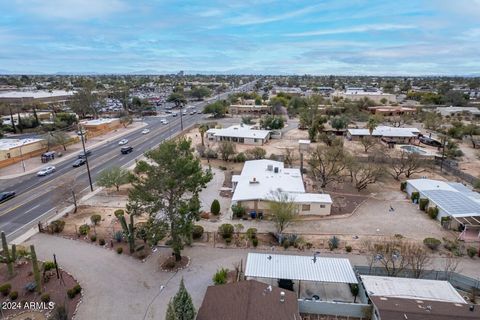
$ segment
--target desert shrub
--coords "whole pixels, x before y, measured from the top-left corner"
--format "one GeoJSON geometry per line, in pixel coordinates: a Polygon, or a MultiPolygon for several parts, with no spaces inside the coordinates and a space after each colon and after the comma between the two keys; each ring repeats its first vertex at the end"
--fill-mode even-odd
{"type": "Polygon", "coordinates": [[[176,264],[174,260],[169,260],[165,262],[164,267],[167,269],[173,269],[176,265],[176,264]]]}
{"type": "Polygon", "coordinates": [[[229,245],[230,245],[232,241],[232,237],[227,237],[226,239],[225,237],[226,244],[229,245]]]}
{"type": "Polygon", "coordinates": [[[428,209],[428,214],[431,219],[436,219],[438,215],[439,211],[440,210],[436,207],[431,207],[429,208],[428,209]]]}
{"type": "Polygon", "coordinates": [[[218,200],[216,199],[212,202],[210,210],[212,214],[216,215],[220,214],[220,204],[218,200]]]}
{"type": "Polygon", "coordinates": [[[218,155],[216,151],[210,148],[207,148],[205,151],[205,157],[209,158],[210,159],[214,159],[218,158],[218,155]]]}
{"type": "Polygon", "coordinates": [[[82,235],[86,235],[88,234],[90,230],[90,226],[86,224],[79,226],[79,234],[82,235]]]}
{"type": "Polygon", "coordinates": [[[419,202],[419,209],[423,211],[425,211],[428,205],[429,201],[428,199],[420,199],[419,202]]]}
{"type": "Polygon", "coordinates": [[[43,294],[41,296],[41,301],[47,303],[50,301],[50,295],[47,293],[43,294]]]}
{"type": "Polygon", "coordinates": [[[394,234],[394,238],[398,239],[402,239],[405,237],[401,234],[394,234]]]}
{"type": "Polygon", "coordinates": [[[193,239],[199,239],[203,236],[204,230],[204,228],[202,226],[198,225],[194,225],[192,232],[192,235],[193,239]]]}
{"type": "Polygon", "coordinates": [[[99,225],[98,224],[101,220],[101,216],[97,214],[95,214],[90,217],[91,222],[95,225],[99,225]]]}
{"type": "Polygon", "coordinates": [[[120,218],[122,216],[124,216],[124,210],[120,209],[118,209],[114,211],[114,213],[115,217],[120,218]]]}
{"type": "Polygon", "coordinates": [[[411,195],[411,199],[412,201],[417,200],[418,200],[420,196],[419,192],[412,192],[411,195]]]}
{"type": "Polygon", "coordinates": [[[430,237],[423,239],[423,242],[426,246],[432,250],[437,250],[441,243],[442,242],[438,239],[430,237]]]}
{"type": "Polygon", "coordinates": [[[43,269],[44,271],[48,271],[54,269],[55,267],[55,263],[51,261],[47,261],[43,263],[43,269]]]}
{"type": "Polygon", "coordinates": [[[115,231],[114,237],[117,242],[122,242],[123,238],[123,232],[121,231],[117,231],[116,233],[115,231]]]}
{"type": "Polygon", "coordinates": [[[237,162],[242,163],[240,162],[245,162],[247,159],[246,155],[242,152],[239,153],[235,156],[234,161],[237,162]]]}
{"type": "Polygon", "coordinates": [[[11,284],[7,283],[0,285],[0,292],[3,296],[7,296],[10,293],[11,289],[11,284]]]}
{"type": "Polygon", "coordinates": [[[226,171],[228,168],[225,166],[219,166],[219,169],[223,171],[226,171]]]}
{"type": "Polygon", "coordinates": [[[241,218],[245,215],[246,211],[246,209],[242,206],[239,204],[233,204],[231,208],[233,213],[235,217],[240,218],[241,218]]]}
{"type": "Polygon", "coordinates": [[[348,245],[345,246],[346,252],[351,252],[352,250],[352,246],[348,245]]]}
{"type": "Polygon", "coordinates": [[[15,301],[18,297],[18,292],[16,291],[12,291],[11,293],[10,291],[9,298],[11,301],[15,301]]]}
{"type": "Polygon", "coordinates": [[[75,298],[76,294],[75,289],[74,291],[72,287],[71,289],[68,289],[67,292],[68,297],[71,299],[75,298]]]}
{"type": "Polygon", "coordinates": [[[339,241],[338,237],[334,236],[330,238],[328,242],[329,248],[331,251],[337,248],[338,248],[340,240],[339,241]]]}
{"type": "Polygon", "coordinates": [[[121,247],[117,247],[116,251],[117,253],[118,254],[122,254],[123,252],[123,248],[121,247]]]}
{"type": "Polygon", "coordinates": [[[234,226],[230,224],[222,224],[218,229],[219,234],[221,235],[223,239],[231,238],[233,236],[234,230],[234,226]]]}
{"type": "Polygon", "coordinates": [[[407,184],[407,182],[401,182],[400,187],[401,191],[405,191],[407,184]]]}
{"type": "Polygon", "coordinates": [[[258,238],[254,238],[253,237],[252,242],[253,247],[257,247],[258,245],[258,238]]]}
{"type": "Polygon", "coordinates": [[[30,282],[25,285],[25,290],[29,292],[34,292],[37,286],[35,282],[30,282]]]}
{"type": "Polygon", "coordinates": [[[102,237],[100,240],[99,238],[99,245],[104,246],[105,245],[105,241],[102,237]]]}
{"type": "Polygon", "coordinates": [[[305,246],[306,248],[306,249],[310,250],[313,246],[314,245],[310,242],[306,242],[305,246]]]}
{"type": "Polygon", "coordinates": [[[212,279],[215,285],[219,285],[227,283],[228,273],[229,270],[225,268],[220,268],[222,269],[217,270],[212,279]]]}
{"type": "Polygon", "coordinates": [[[446,238],[443,238],[444,244],[444,248],[452,252],[458,250],[459,246],[458,245],[458,240],[452,241],[446,238]]]}
{"type": "Polygon", "coordinates": [[[473,247],[468,247],[467,249],[467,253],[470,258],[472,258],[476,255],[478,251],[477,248],[473,247]]]}
{"type": "Polygon", "coordinates": [[[210,218],[210,214],[207,212],[202,212],[200,215],[201,218],[204,219],[208,219],[210,218]]]}
{"type": "Polygon", "coordinates": [[[52,233],[61,233],[63,230],[65,225],[65,221],[61,220],[55,220],[50,223],[50,229],[52,233]]]}
{"type": "Polygon", "coordinates": [[[77,294],[81,293],[82,288],[81,287],[78,283],[77,286],[76,284],[73,288],[72,286],[72,290],[76,293],[74,294],[77,294]]]}
{"type": "Polygon", "coordinates": [[[355,297],[359,294],[359,288],[358,284],[349,284],[352,295],[355,297]]]}
{"type": "Polygon", "coordinates": [[[291,243],[288,239],[284,239],[282,243],[282,246],[285,248],[283,249],[288,249],[290,247],[291,243]]]}
{"type": "Polygon", "coordinates": [[[96,242],[97,238],[96,235],[92,235],[91,234],[90,239],[92,242],[96,242]]]}
{"type": "Polygon", "coordinates": [[[255,228],[249,228],[248,230],[247,228],[246,234],[248,238],[252,240],[256,238],[257,234],[257,229],[255,228]]]}

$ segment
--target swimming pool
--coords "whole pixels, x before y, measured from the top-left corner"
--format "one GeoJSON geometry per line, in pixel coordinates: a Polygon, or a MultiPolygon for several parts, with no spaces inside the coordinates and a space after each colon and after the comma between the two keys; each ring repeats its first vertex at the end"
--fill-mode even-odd
{"type": "Polygon", "coordinates": [[[428,153],[421,148],[414,146],[410,145],[406,145],[404,146],[400,146],[401,149],[405,151],[410,153],[414,153],[418,154],[425,155],[428,153]]]}

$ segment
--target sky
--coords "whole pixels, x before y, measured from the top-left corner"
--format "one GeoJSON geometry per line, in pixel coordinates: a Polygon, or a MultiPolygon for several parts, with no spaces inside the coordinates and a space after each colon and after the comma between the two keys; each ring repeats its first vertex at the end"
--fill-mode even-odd
{"type": "Polygon", "coordinates": [[[327,0],[323,1],[283,0],[136,0],[1,0],[0,5],[0,73],[170,73],[182,70],[191,73],[354,75],[480,75],[480,0],[395,0],[327,0]]]}

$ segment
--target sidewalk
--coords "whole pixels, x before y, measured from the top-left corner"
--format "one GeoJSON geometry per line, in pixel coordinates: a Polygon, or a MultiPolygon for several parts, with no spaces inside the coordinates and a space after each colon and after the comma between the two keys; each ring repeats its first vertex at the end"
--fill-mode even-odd
{"type": "MultiPolygon", "coordinates": [[[[5,179],[5,180],[19,177],[37,172],[41,168],[50,165],[56,165],[76,157],[78,152],[82,150],[82,142],[67,146],[67,151],[60,151],[64,155],[46,163],[42,163],[40,157],[35,157],[24,160],[26,170],[24,173],[23,171],[21,162],[16,163],[0,169],[0,180],[5,179]]],[[[106,144],[113,140],[119,139],[123,136],[147,125],[145,122],[134,122],[126,128],[122,128],[115,130],[103,135],[91,138],[85,143],[86,148],[91,149],[106,144]]]]}

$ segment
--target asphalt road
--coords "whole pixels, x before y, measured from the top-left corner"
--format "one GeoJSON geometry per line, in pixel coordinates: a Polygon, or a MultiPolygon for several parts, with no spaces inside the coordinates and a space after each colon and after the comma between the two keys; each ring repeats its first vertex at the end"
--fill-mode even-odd
{"type": "MultiPolygon", "coordinates": [[[[37,177],[35,173],[13,179],[0,181],[0,191],[12,190],[18,193],[16,197],[0,205],[0,230],[4,231],[10,239],[25,229],[34,225],[43,218],[46,214],[50,214],[57,209],[68,204],[66,199],[70,198],[65,188],[66,184],[74,183],[76,191],[81,190],[83,195],[89,191],[89,185],[86,165],[73,169],[72,164],[75,158],[56,164],[56,172],[44,177],[37,177]]],[[[169,124],[160,124],[160,117],[150,117],[145,119],[148,125],[98,147],[90,149],[92,153],[88,158],[93,184],[101,171],[112,166],[127,166],[133,163],[135,159],[141,156],[147,151],[153,148],[172,135],[181,131],[180,116],[174,117],[168,116],[169,124]],[[123,138],[128,139],[128,145],[133,147],[133,152],[125,155],[120,153],[120,147],[117,142],[123,138]],[[150,133],[144,135],[140,132],[145,128],[150,129],[150,133]]],[[[182,117],[184,129],[198,122],[205,115],[199,114],[192,115],[188,114],[182,117]]],[[[197,107],[197,111],[202,110],[205,105],[213,100],[226,98],[230,92],[228,92],[203,102],[191,103],[197,107]]],[[[251,87],[254,83],[248,83],[245,87],[251,87]]]]}

